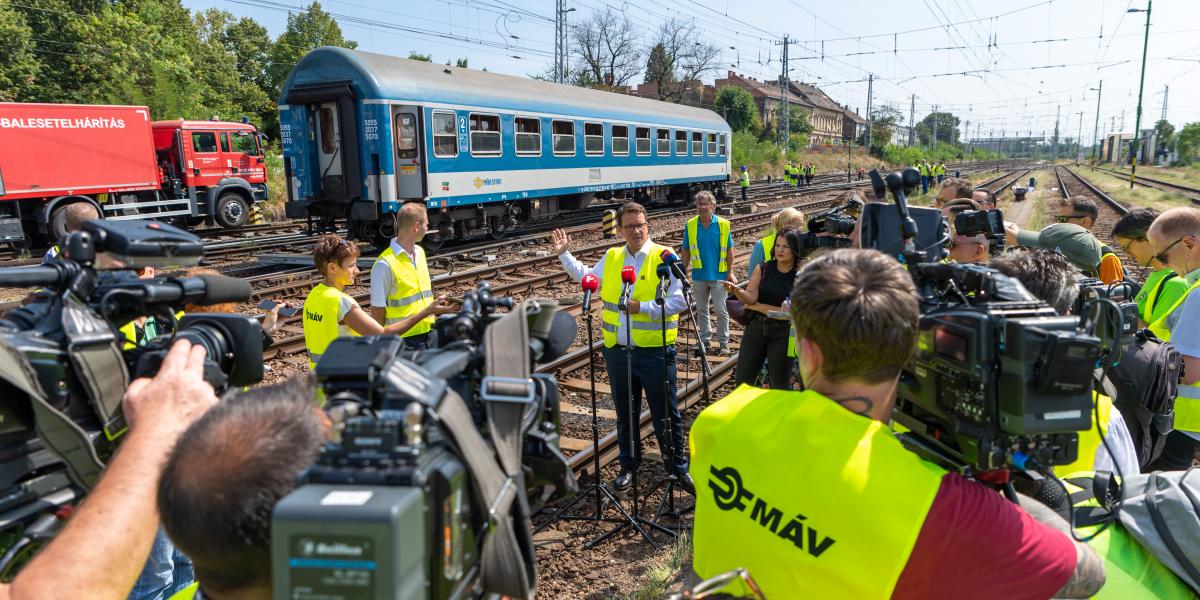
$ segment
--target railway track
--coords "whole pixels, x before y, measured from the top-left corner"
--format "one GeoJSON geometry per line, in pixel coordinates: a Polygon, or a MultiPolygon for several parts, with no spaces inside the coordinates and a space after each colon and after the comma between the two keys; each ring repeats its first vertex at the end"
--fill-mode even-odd
{"type": "MultiPolygon", "coordinates": [[[[1143,176],[1138,176],[1135,182],[1166,191],[1179,192],[1185,194],[1192,203],[1200,206],[1200,188],[1197,188],[1160,179],[1143,176]]],[[[1095,167],[1090,167],[1094,171],[1101,172],[1129,182],[1132,178],[1129,174],[1122,171],[1111,169],[1095,167]]]]}

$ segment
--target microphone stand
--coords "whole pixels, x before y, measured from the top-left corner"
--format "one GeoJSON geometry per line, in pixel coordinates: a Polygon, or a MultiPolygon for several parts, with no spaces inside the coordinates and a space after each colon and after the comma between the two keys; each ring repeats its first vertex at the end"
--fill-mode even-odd
{"type": "MultiPolygon", "coordinates": [[[[654,543],[651,537],[625,508],[601,480],[600,474],[601,468],[599,451],[594,451],[592,457],[594,481],[583,490],[577,493],[571,501],[555,511],[547,522],[533,532],[537,533],[556,521],[583,521],[613,523],[623,526],[631,525],[648,541],[653,545],[654,543]],[[594,514],[588,515],[564,514],[590,494],[594,494],[594,514]],[[605,506],[615,507],[620,514],[620,518],[604,516],[605,506]],[[603,498],[607,498],[608,502],[602,504],[603,498]]],[[[588,366],[590,385],[591,413],[591,431],[593,439],[593,448],[598,450],[598,425],[594,349],[588,352],[588,366]]],[[[586,320],[588,335],[588,349],[594,348],[593,318],[589,302],[582,307],[586,320]]],[[[597,545],[611,534],[605,534],[586,543],[583,548],[590,549],[597,545]]]]}
{"type": "MultiPolygon", "coordinates": [[[[702,403],[705,408],[711,404],[710,390],[709,387],[711,371],[707,356],[707,349],[703,343],[698,343],[696,353],[700,359],[701,367],[701,374],[702,403]]],[[[694,297],[692,293],[692,285],[690,281],[685,278],[679,278],[688,308],[687,313],[693,331],[699,332],[698,323],[696,319],[695,310],[693,310],[694,302],[694,297]]]]}
{"type": "MultiPolygon", "coordinates": [[[[694,506],[681,512],[675,509],[674,494],[678,479],[675,469],[675,458],[673,440],[672,404],[677,409],[677,401],[673,402],[670,392],[668,361],[668,349],[666,335],[666,319],[665,296],[670,276],[669,271],[659,274],[660,280],[656,296],[656,303],[660,309],[660,321],[663,365],[662,374],[664,420],[667,426],[663,436],[664,440],[663,457],[665,477],[664,494],[655,513],[655,521],[660,520],[665,516],[679,522],[683,514],[692,510],[694,506]]],[[[678,531],[674,535],[678,536],[678,531]]]]}

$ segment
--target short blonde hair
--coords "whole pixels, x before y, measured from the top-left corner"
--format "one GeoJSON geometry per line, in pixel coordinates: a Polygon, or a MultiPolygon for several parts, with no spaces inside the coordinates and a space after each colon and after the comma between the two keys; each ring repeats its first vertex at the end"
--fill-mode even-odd
{"type": "Polygon", "coordinates": [[[716,205],[716,201],[715,196],[710,192],[706,190],[695,193],[694,200],[696,204],[704,203],[716,205]]]}
{"type": "Polygon", "coordinates": [[[804,213],[797,209],[789,207],[780,211],[773,216],[771,222],[771,231],[776,233],[788,228],[794,228],[798,230],[803,228],[805,217],[804,213]]]}

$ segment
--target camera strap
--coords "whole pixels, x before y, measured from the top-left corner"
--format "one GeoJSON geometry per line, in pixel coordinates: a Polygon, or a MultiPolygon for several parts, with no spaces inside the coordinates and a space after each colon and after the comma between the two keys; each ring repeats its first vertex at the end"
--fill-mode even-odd
{"type": "Polygon", "coordinates": [[[540,309],[528,301],[488,326],[484,334],[485,375],[480,385],[480,395],[484,402],[492,444],[490,448],[480,433],[463,398],[449,388],[437,408],[438,418],[450,432],[488,511],[489,530],[485,531],[480,565],[482,585],[485,591],[516,598],[532,598],[536,577],[536,562],[529,523],[530,511],[525,495],[521,464],[523,415],[535,398],[535,384],[530,377],[528,311],[540,309]]]}
{"type": "Polygon", "coordinates": [[[63,328],[67,341],[67,353],[92,406],[101,420],[105,436],[111,441],[123,434],[127,428],[122,409],[122,400],[128,384],[128,372],[112,327],[85,305],[68,296],[63,303],[63,328]]]}

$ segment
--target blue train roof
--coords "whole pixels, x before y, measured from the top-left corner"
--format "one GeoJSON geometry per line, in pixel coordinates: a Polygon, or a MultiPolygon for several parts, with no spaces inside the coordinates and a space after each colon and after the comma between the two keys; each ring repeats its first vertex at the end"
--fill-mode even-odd
{"type": "Polygon", "coordinates": [[[615,121],[629,120],[721,131],[729,131],[727,123],[711,110],[596,90],[431,63],[335,47],[321,47],[312,51],[298,61],[281,90],[279,104],[286,104],[286,98],[294,88],[340,81],[348,82],[358,98],[408,101],[417,104],[434,103],[476,106],[529,112],[586,116],[615,121]]]}

